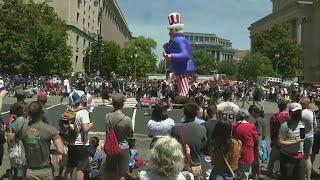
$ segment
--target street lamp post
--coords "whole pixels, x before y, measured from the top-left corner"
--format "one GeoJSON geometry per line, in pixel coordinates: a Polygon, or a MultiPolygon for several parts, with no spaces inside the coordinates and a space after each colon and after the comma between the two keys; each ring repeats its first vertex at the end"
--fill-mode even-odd
{"type": "Polygon", "coordinates": [[[136,60],[138,56],[139,55],[135,53],[135,54],[130,56],[132,60],[134,57],[134,79],[136,82],[136,60]]]}
{"type": "Polygon", "coordinates": [[[89,76],[91,73],[91,58],[92,50],[90,50],[89,53],[89,69],[88,67],[89,71],[89,76]]]}
{"type": "Polygon", "coordinates": [[[276,61],[276,65],[275,70],[277,74],[278,72],[278,68],[280,61],[279,59],[280,55],[279,53],[275,55],[276,61]]]}

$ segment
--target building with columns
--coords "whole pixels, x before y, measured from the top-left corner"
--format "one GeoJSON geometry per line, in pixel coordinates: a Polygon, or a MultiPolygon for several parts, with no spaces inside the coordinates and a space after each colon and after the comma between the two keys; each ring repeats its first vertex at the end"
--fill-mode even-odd
{"type": "MultiPolygon", "coordinates": [[[[273,5],[273,9],[272,13],[252,24],[249,28],[251,35],[251,41],[255,34],[264,30],[272,26],[277,24],[288,23],[291,25],[291,32],[292,38],[302,45],[303,53],[303,66],[302,64],[303,73],[302,75],[305,82],[320,82],[320,40],[320,0],[272,0],[273,5]]],[[[251,43],[251,46],[254,46],[254,43],[251,43]]]]}
{"type": "MultiPolygon", "coordinates": [[[[121,12],[116,0],[33,0],[37,3],[45,3],[54,8],[59,17],[65,21],[68,27],[68,35],[67,43],[72,49],[72,57],[71,57],[73,72],[80,72],[84,71],[83,62],[86,48],[90,46],[92,42],[97,41],[99,36],[104,40],[112,41],[121,46],[123,46],[125,42],[131,39],[132,37],[125,19],[121,12]]],[[[25,2],[29,2],[29,0],[21,0],[25,2]]],[[[4,0],[0,0],[1,4],[4,0]]]]}
{"type": "Polygon", "coordinates": [[[233,59],[235,52],[233,48],[232,49],[232,44],[230,40],[224,39],[219,37],[214,34],[199,33],[185,32],[184,33],[185,37],[186,36],[190,43],[191,47],[193,51],[202,50],[206,51],[207,52],[213,56],[213,58],[219,61],[233,59]]]}

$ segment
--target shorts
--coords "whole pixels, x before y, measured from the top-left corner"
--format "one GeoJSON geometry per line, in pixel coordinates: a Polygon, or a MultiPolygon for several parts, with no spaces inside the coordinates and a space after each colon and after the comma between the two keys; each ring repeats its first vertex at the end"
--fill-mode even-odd
{"type": "Polygon", "coordinates": [[[312,149],[314,137],[308,137],[310,138],[306,138],[303,145],[303,151],[304,155],[311,155],[312,153],[312,149]]]}
{"type": "Polygon", "coordinates": [[[320,148],[320,132],[316,132],[314,135],[314,140],[312,148],[312,154],[319,154],[320,148]]]}
{"type": "Polygon", "coordinates": [[[68,145],[67,164],[67,168],[76,168],[76,171],[82,171],[84,172],[88,171],[89,167],[89,159],[88,146],[80,145],[68,145]]]}
{"type": "Polygon", "coordinates": [[[121,177],[126,176],[129,170],[129,161],[130,159],[129,148],[127,149],[122,149],[119,155],[118,156],[110,157],[107,156],[106,158],[105,167],[106,174],[108,174],[108,172],[118,172],[118,175],[121,177]]]}
{"type": "Polygon", "coordinates": [[[26,174],[26,178],[24,179],[29,180],[53,180],[54,178],[52,172],[52,168],[43,168],[45,169],[34,170],[28,169],[26,174]]]}
{"type": "Polygon", "coordinates": [[[18,166],[14,167],[11,167],[11,174],[15,177],[24,177],[26,176],[27,170],[26,166],[18,166]]]}

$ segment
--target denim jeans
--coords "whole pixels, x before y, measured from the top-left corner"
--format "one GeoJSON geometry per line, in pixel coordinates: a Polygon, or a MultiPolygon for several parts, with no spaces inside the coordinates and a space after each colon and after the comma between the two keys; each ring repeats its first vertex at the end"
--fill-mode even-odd
{"type": "Polygon", "coordinates": [[[232,180],[233,178],[226,175],[226,173],[219,171],[213,168],[210,175],[209,180],[232,180]]]}
{"type": "MultiPolygon", "coordinates": [[[[271,150],[268,164],[268,168],[267,172],[268,171],[267,173],[270,175],[276,172],[272,171],[274,170],[274,165],[276,161],[280,161],[280,150],[278,146],[274,145],[273,145],[271,150]]],[[[279,173],[279,168],[278,171],[279,173]]]]}

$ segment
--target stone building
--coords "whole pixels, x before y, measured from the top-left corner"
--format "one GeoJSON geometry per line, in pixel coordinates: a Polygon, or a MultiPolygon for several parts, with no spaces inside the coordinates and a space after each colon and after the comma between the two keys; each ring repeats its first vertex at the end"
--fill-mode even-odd
{"type": "MultiPolygon", "coordinates": [[[[252,24],[249,28],[251,33],[251,37],[254,37],[254,34],[264,30],[268,28],[273,25],[285,23],[289,23],[292,30],[291,34],[293,39],[300,43],[302,47],[303,51],[303,63],[302,67],[303,71],[301,75],[302,75],[302,79],[306,82],[316,82],[320,81],[320,40],[320,0],[272,0],[273,5],[273,9],[272,13],[252,24]]],[[[251,43],[252,47],[255,44],[251,43]]]]}
{"type": "MultiPolygon", "coordinates": [[[[45,3],[54,8],[60,18],[62,18],[66,23],[68,27],[68,35],[67,43],[72,49],[72,57],[71,57],[73,72],[80,72],[84,70],[83,63],[85,49],[90,46],[92,42],[97,41],[99,36],[101,36],[103,40],[107,40],[112,41],[121,46],[127,41],[131,39],[132,37],[124,17],[122,14],[120,9],[117,4],[116,0],[34,0],[34,2],[41,3],[45,3]],[[99,17],[100,12],[101,16],[99,17]]],[[[21,0],[27,2],[30,0],[21,0]]],[[[1,4],[2,0],[0,0],[1,4]]]]}
{"type": "Polygon", "coordinates": [[[199,50],[203,50],[209,53],[213,56],[213,58],[218,60],[219,61],[233,59],[234,53],[235,53],[233,47],[232,49],[232,44],[230,40],[224,39],[219,37],[214,34],[199,33],[185,32],[184,33],[184,34],[189,40],[193,51],[199,50]]]}

